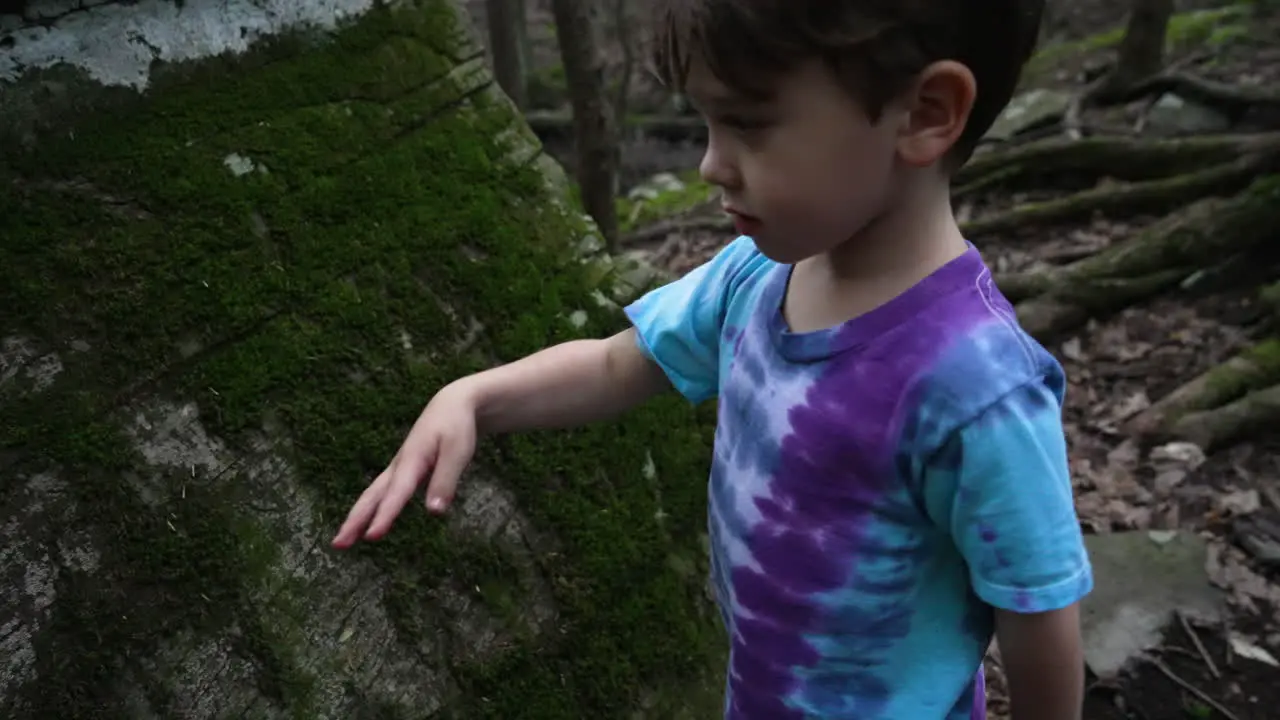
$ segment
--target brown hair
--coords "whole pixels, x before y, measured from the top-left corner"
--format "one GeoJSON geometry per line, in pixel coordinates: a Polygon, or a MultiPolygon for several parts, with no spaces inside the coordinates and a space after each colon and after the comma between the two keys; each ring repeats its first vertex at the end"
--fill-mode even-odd
{"type": "Polygon", "coordinates": [[[901,94],[928,64],[951,59],[968,67],[976,79],[977,95],[964,131],[947,156],[947,165],[953,170],[964,163],[1011,98],[1037,37],[1045,0],[648,0],[653,6],[652,58],[658,79],[678,92],[682,91],[692,57],[696,54],[720,81],[749,97],[767,99],[776,78],[807,60],[820,59],[830,67],[875,121],[888,103],[901,94]]]}

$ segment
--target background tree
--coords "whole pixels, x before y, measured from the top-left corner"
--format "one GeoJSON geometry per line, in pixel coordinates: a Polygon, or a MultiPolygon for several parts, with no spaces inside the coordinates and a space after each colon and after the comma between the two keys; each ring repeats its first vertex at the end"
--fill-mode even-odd
{"type": "Polygon", "coordinates": [[[500,86],[519,108],[524,109],[528,106],[527,79],[527,25],[524,0],[485,0],[490,51],[492,56],[495,78],[500,86]]]}
{"type": "Polygon", "coordinates": [[[586,211],[596,222],[607,244],[616,248],[618,240],[618,223],[615,202],[618,160],[617,131],[612,102],[607,91],[604,73],[604,59],[600,48],[599,27],[594,11],[596,3],[583,0],[552,0],[551,4],[571,103],[576,147],[576,174],[581,200],[586,211]]]}
{"type": "Polygon", "coordinates": [[[1164,68],[1165,44],[1169,22],[1174,12],[1174,0],[1133,0],[1124,34],[1120,43],[1113,68],[1091,91],[1090,100],[1097,102],[1120,96],[1138,83],[1157,75],[1164,68]]]}

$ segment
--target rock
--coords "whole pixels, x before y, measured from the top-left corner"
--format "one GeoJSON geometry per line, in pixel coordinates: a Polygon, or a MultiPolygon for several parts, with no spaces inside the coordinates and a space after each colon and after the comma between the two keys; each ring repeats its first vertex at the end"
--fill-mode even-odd
{"type": "Polygon", "coordinates": [[[1224,114],[1217,110],[1194,101],[1187,100],[1173,93],[1164,93],[1147,112],[1144,134],[1162,137],[1202,134],[1227,131],[1232,123],[1224,114]]]}
{"type": "Polygon", "coordinates": [[[1069,106],[1073,97],[1070,93],[1048,89],[1036,89],[1015,96],[997,119],[984,137],[988,141],[1001,141],[1008,140],[1021,133],[1060,118],[1069,106]]]}
{"type": "Polygon", "coordinates": [[[1239,517],[1234,519],[1232,529],[1236,542],[1259,562],[1272,567],[1280,567],[1280,521],[1267,517],[1239,517]]]}
{"type": "Polygon", "coordinates": [[[1224,599],[1222,593],[1211,585],[1205,571],[1207,552],[1205,543],[1195,535],[1183,532],[1134,531],[1121,533],[1087,536],[1086,540],[1095,574],[1095,589],[1081,605],[1086,662],[1093,672],[1103,678],[1114,677],[1132,658],[1160,644],[1165,627],[1180,613],[1207,622],[1217,621],[1221,615],[1224,599]]]}
{"type": "Polygon", "coordinates": [[[672,566],[666,558],[701,555],[708,434],[699,413],[677,398],[663,398],[620,423],[485,443],[447,520],[432,519],[415,500],[386,540],[353,552],[332,552],[327,544],[352,502],[386,462],[431,394],[458,375],[529,353],[555,340],[605,335],[625,323],[616,304],[652,277],[631,259],[609,260],[591,225],[569,207],[565,177],[495,86],[458,7],[447,0],[139,0],[101,2],[23,26],[5,14],[0,46],[0,484],[0,717],[256,718],[557,717],[709,717],[722,698],[724,639],[702,590],[705,573],[672,566]]]}

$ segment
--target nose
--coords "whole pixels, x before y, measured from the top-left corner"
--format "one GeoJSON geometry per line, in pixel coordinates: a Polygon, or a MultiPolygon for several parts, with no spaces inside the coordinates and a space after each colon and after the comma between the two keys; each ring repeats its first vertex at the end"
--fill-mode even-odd
{"type": "Polygon", "coordinates": [[[715,134],[711,133],[708,140],[708,144],[699,167],[700,176],[709,184],[722,188],[737,188],[740,183],[740,175],[734,161],[721,142],[717,142],[715,134]]]}

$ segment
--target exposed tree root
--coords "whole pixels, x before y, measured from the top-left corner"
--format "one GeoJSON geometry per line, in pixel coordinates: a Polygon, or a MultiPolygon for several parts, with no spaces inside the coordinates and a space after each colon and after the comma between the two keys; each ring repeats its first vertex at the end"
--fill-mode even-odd
{"type": "Polygon", "coordinates": [[[1274,238],[1280,223],[1280,175],[1261,177],[1235,197],[1202,199],[1124,241],[1083,260],[1036,274],[998,278],[997,283],[1016,298],[1037,293],[1017,304],[1018,316],[1027,331],[1043,340],[1068,332],[1095,315],[1107,314],[1177,285],[1196,270],[1232,254],[1251,251],[1274,238]]]}
{"type": "Polygon", "coordinates": [[[1129,421],[1127,429],[1140,436],[1162,436],[1174,434],[1178,424],[1184,417],[1201,415],[1240,400],[1250,394],[1280,384],[1280,340],[1273,339],[1265,341],[1242,353],[1210,369],[1163,397],[1150,407],[1129,421]]]}
{"type": "Polygon", "coordinates": [[[1244,155],[1231,162],[1163,179],[1140,182],[1114,187],[1104,185],[1054,200],[1023,204],[1005,212],[978,219],[965,224],[964,231],[971,238],[1032,226],[1067,222],[1087,218],[1095,213],[1132,216],[1140,214],[1166,212],[1207,196],[1231,194],[1244,188],[1259,174],[1280,169],[1280,144],[1261,151],[1244,155]]]}
{"type": "Polygon", "coordinates": [[[954,197],[962,197],[997,187],[1062,184],[1067,179],[1083,177],[1093,180],[1104,177],[1127,181],[1153,180],[1197,171],[1207,167],[1231,163],[1243,155],[1264,152],[1280,143],[1280,133],[1228,134],[1175,139],[1140,139],[1104,136],[1073,140],[1058,138],[1031,143],[1006,150],[992,151],[976,156],[958,171],[954,178],[954,197]]]}
{"type": "Polygon", "coordinates": [[[1270,387],[1252,392],[1232,403],[1209,410],[1190,413],[1179,418],[1171,425],[1169,437],[1193,443],[1208,452],[1259,434],[1280,425],[1280,384],[1270,387]]]}
{"type": "Polygon", "coordinates": [[[1146,96],[1167,93],[1174,93],[1185,99],[1213,106],[1229,115],[1236,116],[1255,108],[1266,111],[1280,109],[1280,93],[1261,88],[1246,87],[1221,83],[1180,72],[1171,72],[1154,76],[1133,85],[1123,96],[1123,102],[1146,96]]]}

